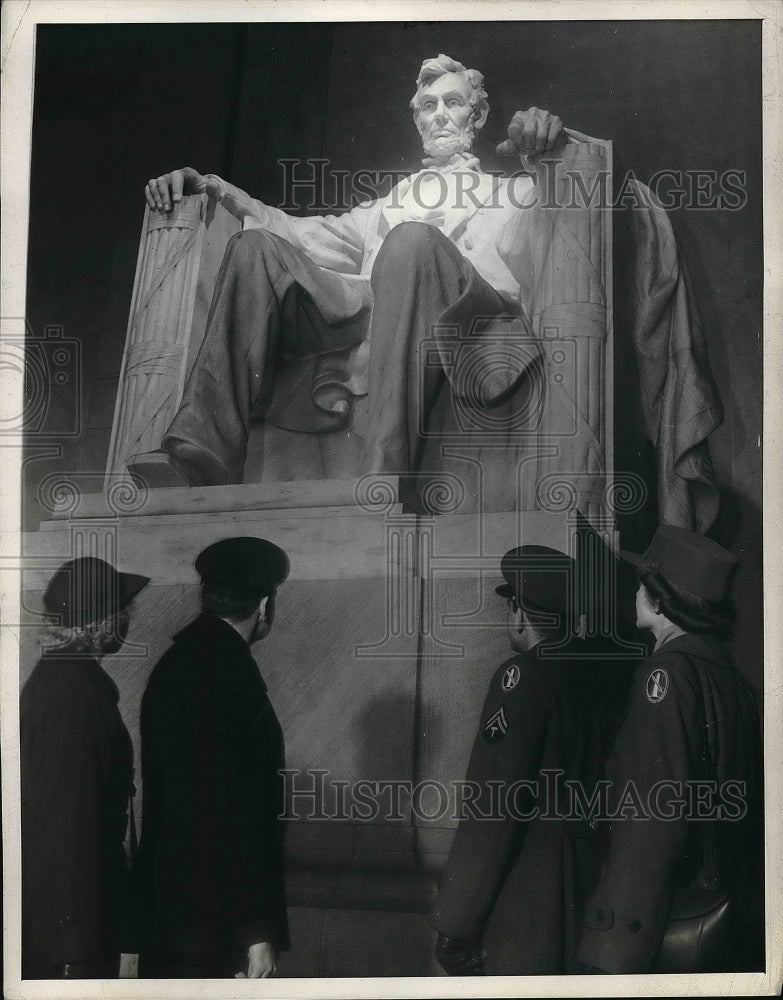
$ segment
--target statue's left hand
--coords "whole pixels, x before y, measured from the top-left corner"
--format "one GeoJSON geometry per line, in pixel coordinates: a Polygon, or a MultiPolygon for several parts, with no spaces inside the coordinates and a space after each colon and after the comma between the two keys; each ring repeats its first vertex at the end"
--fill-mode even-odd
{"type": "Polygon", "coordinates": [[[533,107],[525,111],[517,111],[513,116],[507,130],[509,137],[497,146],[496,151],[499,155],[518,155],[526,167],[533,164],[545,154],[553,152],[563,146],[568,139],[560,118],[545,110],[533,107]]]}

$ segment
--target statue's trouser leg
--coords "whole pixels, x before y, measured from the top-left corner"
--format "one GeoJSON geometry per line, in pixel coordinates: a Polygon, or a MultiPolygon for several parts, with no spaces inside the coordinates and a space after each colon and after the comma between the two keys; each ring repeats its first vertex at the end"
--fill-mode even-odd
{"type": "Polygon", "coordinates": [[[433,329],[446,311],[465,297],[463,316],[496,316],[509,308],[495,290],[481,277],[450,240],[434,227],[418,222],[400,224],[389,232],[375,261],[372,276],[374,302],[370,341],[369,416],[363,466],[366,472],[403,473],[416,468],[427,417],[444,379],[443,370],[428,356],[437,353],[433,329]]]}
{"type": "Polygon", "coordinates": [[[180,407],[164,437],[162,447],[187,467],[193,484],[217,485],[242,482],[251,414],[263,409],[264,399],[270,396],[284,328],[285,352],[303,357],[337,350],[361,341],[361,331],[348,328],[338,335],[321,314],[310,295],[298,293],[309,288],[333,293],[338,307],[344,298],[349,309],[352,298],[338,287],[342,280],[339,274],[325,274],[304,253],[282,238],[262,230],[248,230],[230,239],[216,283],[204,338],[184,391],[180,407]]]}

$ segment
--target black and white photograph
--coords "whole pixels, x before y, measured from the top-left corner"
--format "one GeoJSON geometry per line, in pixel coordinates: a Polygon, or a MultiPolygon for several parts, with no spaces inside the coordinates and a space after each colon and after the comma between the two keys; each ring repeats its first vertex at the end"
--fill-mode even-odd
{"type": "Polygon", "coordinates": [[[2,294],[0,348],[4,997],[381,997],[778,995],[783,981],[781,795],[780,559],[780,387],[781,7],[774,3],[493,3],[9,2],[2,9],[2,294]]]}

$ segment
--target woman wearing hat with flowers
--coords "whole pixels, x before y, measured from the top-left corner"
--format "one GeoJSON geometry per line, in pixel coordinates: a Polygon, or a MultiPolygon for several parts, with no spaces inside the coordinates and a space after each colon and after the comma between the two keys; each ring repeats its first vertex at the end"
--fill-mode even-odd
{"type": "Polygon", "coordinates": [[[757,805],[760,745],[756,704],[751,689],[732,664],[722,642],[733,623],[729,587],[738,559],[726,549],[701,535],[676,526],[661,525],[644,555],[621,553],[623,558],[636,566],[639,584],[636,600],[637,627],[651,631],[655,641],[654,651],[636,672],[627,711],[606,769],[610,783],[611,846],[601,879],[586,910],[579,958],[593,971],[615,973],[729,971],[741,965],[742,937],[752,936],[753,916],[752,867],[757,860],[757,805]]]}
{"type": "Polygon", "coordinates": [[[20,715],[22,804],[22,978],[104,978],[118,975],[125,872],[124,842],[129,798],[134,787],[131,741],[118,709],[118,688],[99,663],[105,655],[119,651],[128,632],[130,602],[149,581],[147,577],[122,573],[101,559],[91,557],[69,560],[53,575],[43,600],[51,622],[49,644],[22,690],[20,715]]]}

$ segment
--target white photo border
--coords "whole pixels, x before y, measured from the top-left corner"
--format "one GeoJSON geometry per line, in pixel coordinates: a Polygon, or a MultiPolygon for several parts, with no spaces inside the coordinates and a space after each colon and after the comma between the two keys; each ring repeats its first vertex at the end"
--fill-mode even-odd
{"type": "MultiPolygon", "coordinates": [[[[750,19],[762,21],[764,212],[764,521],[766,525],[764,579],[766,615],[764,633],[767,974],[665,976],[412,978],[221,980],[20,981],[19,694],[18,631],[9,623],[20,621],[21,505],[20,501],[21,439],[5,438],[0,447],[2,486],[0,493],[0,594],[3,622],[0,628],[4,925],[5,998],[183,998],[482,997],[521,996],[779,996],[783,974],[783,781],[783,720],[782,641],[774,612],[783,606],[783,575],[776,530],[783,508],[780,489],[783,476],[783,409],[779,397],[783,384],[783,267],[783,123],[781,119],[782,5],[773,0],[685,0],[521,2],[429,0],[425,20],[472,21],[497,20],[651,20],[750,19]]],[[[422,3],[392,0],[382,3],[363,0],[147,0],[143,2],[88,0],[6,0],[2,9],[2,282],[0,286],[0,338],[24,336],[35,37],[37,23],[307,22],[422,20],[422,3]]],[[[0,371],[0,419],[21,411],[23,392],[21,372],[0,371]]]]}

